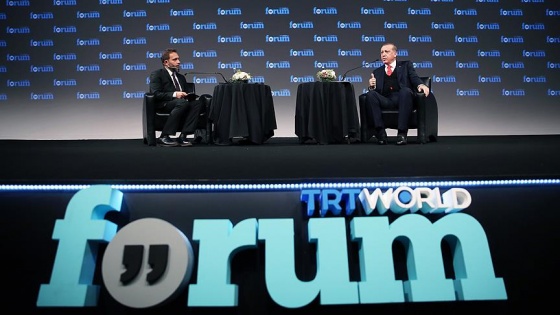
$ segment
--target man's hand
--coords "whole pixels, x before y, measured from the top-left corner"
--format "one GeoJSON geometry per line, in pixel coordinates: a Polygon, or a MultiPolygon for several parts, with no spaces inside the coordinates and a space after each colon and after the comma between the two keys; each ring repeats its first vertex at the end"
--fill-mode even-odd
{"type": "Polygon", "coordinates": [[[430,92],[428,87],[426,85],[422,84],[420,84],[417,88],[419,92],[423,92],[426,96],[428,96],[430,92]]]}
{"type": "Polygon", "coordinates": [[[375,89],[376,85],[376,79],[373,74],[372,72],[371,75],[371,76],[369,80],[369,88],[371,89],[375,89]]]}
{"type": "Polygon", "coordinates": [[[187,98],[187,95],[188,93],[182,91],[179,91],[175,92],[175,97],[178,98],[187,98]]]}

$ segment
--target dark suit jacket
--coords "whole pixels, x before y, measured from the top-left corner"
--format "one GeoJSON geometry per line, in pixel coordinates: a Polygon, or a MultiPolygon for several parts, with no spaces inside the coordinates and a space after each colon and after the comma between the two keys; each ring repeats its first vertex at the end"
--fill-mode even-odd
{"type": "MultiPolygon", "coordinates": [[[[156,102],[167,102],[173,100],[173,94],[175,91],[175,87],[173,83],[172,79],[168,72],[165,68],[161,68],[152,72],[150,75],[150,92],[154,94],[154,98],[156,102]]],[[[187,83],[185,76],[177,72],[177,77],[180,84],[184,92],[192,92],[192,84],[187,83]]]]}
{"type": "MultiPolygon", "coordinates": [[[[397,79],[401,88],[406,87],[410,88],[414,91],[417,91],[417,86],[423,83],[423,82],[417,74],[411,61],[397,61],[396,65],[397,79]]],[[[376,78],[376,86],[375,91],[381,94],[383,89],[384,80],[385,72],[385,64],[373,70],[374,77],[376,78]]]]}

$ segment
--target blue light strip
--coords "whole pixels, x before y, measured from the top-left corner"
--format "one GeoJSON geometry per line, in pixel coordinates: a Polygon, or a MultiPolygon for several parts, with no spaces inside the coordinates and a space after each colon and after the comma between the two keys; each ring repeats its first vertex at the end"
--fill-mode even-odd
{"type": "MultiPolygon", "coordinates": [[[[507,186],[529,186],[560,185],[560,179],[511,179],[507,180],[493,180],[439,181],[393,181],[332,182],[284,183],[257,183],[221,184],[217,183],[213,184],[111,184],[112,188],[124,191],[205,191],[207,192],[218,191],[297,191],[303,189],[321,189],[370,188],[387,188],[404,186],[415,187],[484,187],[507,186]]],[[[70,184],[66,185],[56,184],[40,184],[34,185],[15,184],[11,185],[0,185],[0,191],[79,191],[92,185],[84,185],[70,184]]]]}

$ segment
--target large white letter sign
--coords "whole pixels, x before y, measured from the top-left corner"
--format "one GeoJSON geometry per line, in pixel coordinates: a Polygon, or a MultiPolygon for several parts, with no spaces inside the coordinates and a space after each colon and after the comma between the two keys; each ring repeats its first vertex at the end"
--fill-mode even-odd
{"type": "Polygon", "coordinates": [[[225,219],[215,220],[204,220],[200,219],[194,221],[193,237],[193,241],[199,241],[197,284],[191,284],[189,287],[188,306],[237,306],[238,298],[238,289],[237,285],[231,284],[231,260],[235,254],[242,249],[256,247],[257,222],[256,219],[247,219],[238,223],[234,228],[231,221],[225,219]]]}
{"type": "Polygon", "coordinates": [[[38,295],[37,306],[50,307],[62,306],[66,307],[70,306],[79,307],[97,305],[99,286],[92,284],[96,263],[99,243],[108,242],[116,235],[117,225],[103,218],[111,210],[120,211],[123,194],[107,185],[98,185],[84,189],[75,194],[70,201],[67,207],[64,219],[56,221],[52,238],[59,241],[57,252],[49,284],[42,284],[38,295]]]}
{"type": "Polygon", "coordinates": [[[361,303],[400,302],[404,300],[414,302],[465,300],[498,300],[507,299],[503,279],[495,277],[486,235],[479,222],[469,215],[461,213],[456,213],[445,216],[433,224],[426,218],[416,214],[401,216],[389,225],[387,217],[364,217],[354,218],[351,224],[352,238],[360,240],[360,260],[362,281],[359,286],[361,303]],[[405,244],[407,262],[408,280],[404,282],[402,292],[398,292],[398,282],[394,278],[391,247],[394,240],[405,244]],[[441,248],[441,241],[447,241],[451,246],[456,280],[445,278],[441,248]]]}
{"type": "Polygon", "coordinates": [[[300,281],[297,277],[295,271],[294,236],[293,219],[259,219],[258,239],[265,242],[265,271],[266,285],[271,298],[280,305],[289,308],[295,308],[304,306],[312,302],[320,292],[320,303],[325,305],[332,304],[359,304],[357,283],[349,280],[348,252],[346,242],[346,227],[345,218],[338,218],[311,218],[308,223],[308,237],[310,242],[317,243],[317,251],[316,255],[317,269],[314,280],[306,282],[300,281]]]}

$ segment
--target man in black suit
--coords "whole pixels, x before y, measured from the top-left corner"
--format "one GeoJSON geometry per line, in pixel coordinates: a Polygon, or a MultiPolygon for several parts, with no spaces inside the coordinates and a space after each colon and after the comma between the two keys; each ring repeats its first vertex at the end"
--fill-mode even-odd
{"type": "Polygon", "coordinates": [[[366,100],[366,105],[371,107],[375,129],[375,134],[378,144],[387,144],[387,136],[382,118],[381,109],[398,109],[399,113],[398,120],[397,145],[403,145],[407,144],[408,125],[409,118],[413,108],[413,103],[414,89],[421,91],[428,97],[429,92],[429,88],[424,84],[417,74],[411,61],[397,61],[397,47],[391,43],[386,43],[381,47],[380,56],[383,65],[375,69],[371,75],[366,100]]]}
{"type": "Polygon", "coordinates": [[[176,49],[168,48],[162,53],[161,60],[164,68],[153,71],[150,75],[150,92],[153,93],[159,111],[169,112],[169,116],[157,141],[158,146],[192,146],[192,143],[187,140],[187,135],[194,134],[202,103],[198,100],[187,100],[192,98],[193,94],[185,92],[185,88],[187,84],[185,76],[179,73],[180,65],[181,64],[179,55],[176,49]],[[178,130],[182,131],[178,138],[171,138],[171,135],[175,135],[178,130]],[[184,121],[182,126],[179,125],[184,121]]]}

